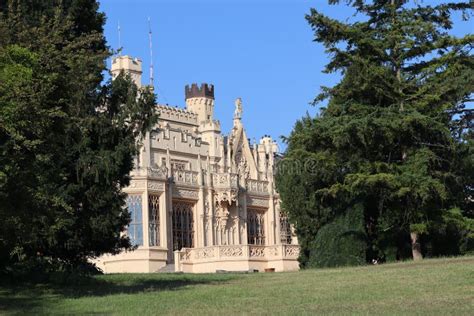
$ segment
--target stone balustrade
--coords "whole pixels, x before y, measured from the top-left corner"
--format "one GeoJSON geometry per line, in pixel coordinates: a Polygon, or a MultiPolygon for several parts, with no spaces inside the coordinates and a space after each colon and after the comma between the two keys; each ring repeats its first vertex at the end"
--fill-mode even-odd
{"type": "Polygon", "coordinates": [[[180,184],[193,185],[197,185],[199,184],[198,180],[199,176],[199,173],[195,171],[183,170],[173,170],[173,174],[172,172],[174,182],[180,184]]]}
{"type": "Polygon", "coordinates": [[[212,246],[197,248],[184,248],[180,251],[175,251],[175,259],[178,268],[182,264],[197,263],[213,261],[238,260],[265,260],[286,259],[295,260],[298,258],[300,249],[299,245],[292,245],[281,244],[277,245],[228,245],[212,246]]]}
{"type": "Polygon", "coordinates": [[[269,185],[268,181],[256,180],[251,179],[247,180],[247,191],[257,193],[263,193],[268,194],[269,192],[269,185]]]}
{"type": "Polygon", "coordinates": [[[161,166],[157,167],[142,167],[134,168],[131,172],[131,176],[136,178],[140,177],[153,178],[164,180],[167,178],[167,168],[164,166],[161,166]]]}
{"type": "Polygon", "coordinates": [[[214,187],[219,188],[238,188],[238,176],[237,174],[227,173],[212,173],[212,182],[214,187]]]}

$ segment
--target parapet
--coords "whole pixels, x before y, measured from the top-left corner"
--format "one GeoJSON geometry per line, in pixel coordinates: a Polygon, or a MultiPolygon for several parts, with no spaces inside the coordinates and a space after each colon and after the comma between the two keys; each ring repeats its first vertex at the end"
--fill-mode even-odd
{"type": "Polygon", "coordinates": [[[131,56],[126,55],[124,56],[115,56],[112,60],[112,64],[111,71],[118,71],[123,70],[127,71],[132,71],[141,73],[142,71],[142,62],[140,59],[136,58],[132,58],[131,56]]]}
{"type": "Polygon", "coordinates": [[[166,120],[174,121],[176,122],[189,124],[197,126],[198,125],[197,114],[183,109],[170,106],[162,105],[157,105],[157,109],[160,115],[159,119],[166,120]]]}
{"type": "Polygon", "coordinates": [[[205,83],[201,84],[200,87],[195,83],[194,82],[191,86],[187,85],[185,87],[185,99],[196,98],[209,98],[214,99],[214,85],[205,83]]]}

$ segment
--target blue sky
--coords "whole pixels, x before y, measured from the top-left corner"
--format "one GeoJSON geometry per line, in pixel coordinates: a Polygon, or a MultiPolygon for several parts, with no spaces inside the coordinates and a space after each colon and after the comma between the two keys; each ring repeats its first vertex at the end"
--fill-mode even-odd
{"type": "MultiPolygon", "coordinates": [[[[329,6],[326,0],[305,1],[301,0],[105,0],[101,0],[101,9],[107,16],[105,32],[108,43],[113,48],[119,48],[117,27],[120,22],[123,53],[142,59],[144,68],[143,81],[147,84],[149,79],[148,17],[150,17],[153,34],[153,59],[155,70],[155,85],[157,89],[159,103],[184,107],[184,88],[185,84],[207,82],[215,85],[216,102],[215,117],[220,120],[224,134],[231,129],[235,98],[241,97],[243,101],[243,120],[249,138],[258,140],[262,135],[269,134],[281,144],[280,136],[289,134],[295,122],[308,112],[313,116],[318,110],[309,104],[318,92],[321,85],[334,85],[338,79],[337,74],[328,75],[321,72],[328,59],[321,44],[312,42],[313,34],[304,17],[312,6],[334,18],[353,20],[352,11],[343,6],[329,6]]],[[[472,25],[457,18],[452,34],[461,35],[473,31],[472,25]]],[[[438,0],[425,0],[424,3],[437,4],[438,0]]]]}

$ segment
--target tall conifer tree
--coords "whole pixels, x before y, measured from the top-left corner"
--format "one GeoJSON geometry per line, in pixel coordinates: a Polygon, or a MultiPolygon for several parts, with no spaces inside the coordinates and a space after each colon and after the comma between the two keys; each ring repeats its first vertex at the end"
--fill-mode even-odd
{"type": "MultiPolygon", "coordinates": [[[[347,246],[349,256],[360,256],[351,263],[358,263],[391,256],[401,258],[410,255],[415,259],[422,258],[421,237],[429,241],[429,229],[452,218],[467,219],[474,186],[472,175],[472,111],[469,107],[474,89],[474,58],[472,54],[474,36],[470,34],[460,38],[450,35],[453,14],[461,14],[467,19],[473,6],[468,1],[436,4],[401,0],[349,0],[344,3],[356,10],[359,21],[352,23],[337,21],[313,9],[307,18],[315,33],[315,41],[323,44],[331,58],[325,69],[326,73],[341,72],[342,80],[333,87],[323,87],[321,94],[316,97],[315,104],[327,98],[328,104],[316,118],[304,118],[298,122],[288,139],[287,159],[310,159],[316,163],[311,173],[299,175],[281,173],[278,177],[278,185],[284,205],[296,223],[303,249],[301,259],[305,266],[337,265],[341,262],[334,256],[322,263],[322,253],[327,254],[334,242],[324,242],[353,235],[355,247],[362,248],[355,240],[364,241],[366,251],[355,251],[347,246]],[[334,235],[322,236],[327,230],[320,230],[326,225],[335,225],[341,216],[359,218],[355,213],[362,209],[364,229],[360,230],[356,220],[351,227],[344,226],[334,235]],[[406,245],[412,245],[407,255],[406,245]],[[300,200],[295,202],[295,191],[300,200]]],[[[339,4],[338,0],[331,0],[330,4],[339,4]]]]}
{"type": "Polygon", "coordinates": [[[0,253],[4,266],[40,261],[57,263],[70,267],[82,264],[89,258],[106,253],[114,253],[131,247],[128,237],[120,235],[130,220],[128,212],[124,211],[124,195],[120,189],[129,184],[129,173],[133,167],[133,157],[137,154],[140,140],[157,118],[154,111],[155,95],[147,88],[140,90],[125,75],[103,84],[106,58],[111,57],[103,34],[104,14],[98,12],[98,3],[94,0],[8,0],[1,2],[0,13],[0,220],[0,253]]]}

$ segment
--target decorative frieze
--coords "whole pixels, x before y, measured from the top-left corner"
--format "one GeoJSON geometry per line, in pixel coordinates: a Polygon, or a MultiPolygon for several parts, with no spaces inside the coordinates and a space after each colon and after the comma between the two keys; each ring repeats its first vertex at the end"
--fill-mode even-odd
{"type": "Polygon", "coordinates": [[[127,188],[128,189],[144,189],[146,186],[146,181],[144,180],[132,180],[127,188]]]}
{"type": "Polygon", "coordinates": [[[165,189],[165,183],[163,182],[152,181],[148,181],[147,186],[148,190],[153,191],[163,192],[165,189]]]}
{"type": "Polygon", "coordinates": [[[178,188],[174,188],[173,191],[173,197],[198,200],[199,195],[197,190],[190,190],[178,188]]]}
{"type": "Polygon", "coordinates": [[[262,199],[253,197],[249,197],[248,196],[247,201],[248,206],[263,207],[268,208],[269,206],[269,200],[267,199],[262,199]]]}

